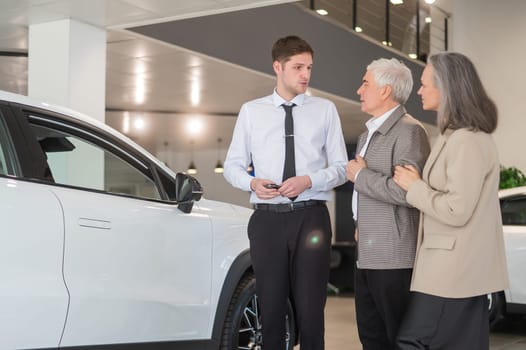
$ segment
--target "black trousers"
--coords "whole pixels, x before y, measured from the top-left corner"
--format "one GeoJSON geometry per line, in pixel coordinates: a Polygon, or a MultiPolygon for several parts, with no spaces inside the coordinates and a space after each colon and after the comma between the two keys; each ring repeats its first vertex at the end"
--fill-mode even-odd
{"type": "Polygon", "coordinates": [[[383,270],[361,269],[357,268],[355,274],[355,297],[356,315],[359,337],[364,350],[390,350],[395,349],[396,337],[409,303],[410,297],[409,291],[412,271],[412,269],[401,269],[383,270]]]}
{"type": "Polygon", "coordinates": [[[489,331],[488,300],[486,295],[467,298],[445,298],[419,293],[412,293],[412,299],[397,339],[397,349],[408,350],[424,349],[435,350],[489,350],[489,331]]]}
{"type": "Polygon", "coordinates": [[[256,288],[262,317],[263,335],[263,350],[285,350],[285,320],[288,296],[292,295],[296,313],[296,319],[300,335],[301,350],[324,350],[324,309],[326,301],[326,290],[329,277],[331,230],[329,214],[326,205],[317,205],[285,213],[279,213],[257,209],[249,221],[248,231],[251,256],[256,278],[256,288]]]}

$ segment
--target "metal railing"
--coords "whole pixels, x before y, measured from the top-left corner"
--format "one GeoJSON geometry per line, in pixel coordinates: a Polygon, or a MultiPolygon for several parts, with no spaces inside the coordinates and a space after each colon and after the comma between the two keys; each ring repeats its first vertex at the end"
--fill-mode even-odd
{"type": "Polygon", "coordinates": [[[448,50],[448,19],[451,15],[434,4],[430,5],[423,0],[304,0],[300,2],[305,6],[321,15],[326,16],[341,23],[351,29],[383,44],[399,51],[413,59],[418,59],[426,62],[428,55],[436,52],[448,50]]]}

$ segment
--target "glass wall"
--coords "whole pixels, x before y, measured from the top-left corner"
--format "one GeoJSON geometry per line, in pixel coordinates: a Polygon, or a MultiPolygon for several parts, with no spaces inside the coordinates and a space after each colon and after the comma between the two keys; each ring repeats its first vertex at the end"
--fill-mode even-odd
{"type": "Polygon", "coordinates": [[[328,17],[378,42],[397,50],[411,58],[425,61],[430,53],[447,50],[447,21],[449,14],[434,5],[429,4],[423,0],[303,0],[302,4],[320,15],[328,17]]]}

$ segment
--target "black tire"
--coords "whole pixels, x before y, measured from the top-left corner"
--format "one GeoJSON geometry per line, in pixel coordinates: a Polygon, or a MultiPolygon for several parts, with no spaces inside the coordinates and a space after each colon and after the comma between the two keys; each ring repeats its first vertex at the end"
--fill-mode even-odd
{"type": "Polygon", "coordinates": [[[488,299],[488,309],[489,317],[490,329],[492,329],[504,318],[505,304],[505,297],[503,292],[496,292],[487,295],[488,299]]]}
{"type": "MultiPolygon", "coordinates": [[[[242,279],[236,289],[230,302],[223,328],[220,350],[231,350],[250,349],[257,350],[261,349],[262,341],[262,330],[261,321],[257,299],[255,284],[255,279],[253,275],[249,275],[242,279]]],[[[295,343],[295,323],[293,309],[289,301],[286,319],[286,350],[292,350],[295,343]]]]}

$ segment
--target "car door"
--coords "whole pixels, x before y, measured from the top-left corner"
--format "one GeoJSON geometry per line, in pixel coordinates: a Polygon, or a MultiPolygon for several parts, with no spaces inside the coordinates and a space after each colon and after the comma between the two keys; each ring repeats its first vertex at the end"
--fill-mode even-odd
{"type": "Polygon", "coordinates": [[[64,214],[65,243],[64,254],[64,278],[71,298],[61,346],[73,346],[95,344],[170,342],[206,338],[210,308],[211,260],[211,223],[207,214],[197,210],[187,215],[178,210],[175,203],[168,200],[166,193],[155,175],[159,170],[148,158],[111,135],[92,126],[39,111],[24,110],[23,114],[28,119],[31,133],[47,158],[47,181],[54,184],[52,192],[61,203],[64,214]]]}
{"type": "Polygon", "coordinates": [[[524,272],[524,268],[526,265],[526,196],[515,196],[501,200],[501,206],[506,253],[510,286],[509,291],[511,297],[507,303],[526,304],[526,278],[524,272]]]}
{"type": "Polygon", "coordinates": [[[6,117],[13,117],[5,107],[0,107],[0,349],[56,348],[59,344],[67,312],[68,296],[62,273],[62,262],[64,243],[64,225],[62,209],[59,201],[48,185],[24,180],[17,157],[24,151],[16,148],[15,143],[23,147],[24,142],[13,133],[17,130],[9,128],[6,117]]]}

